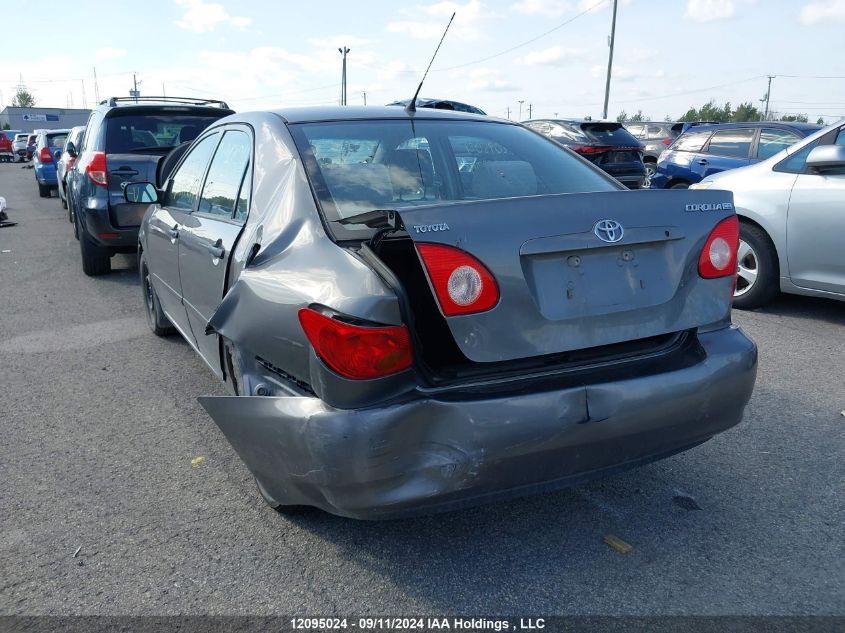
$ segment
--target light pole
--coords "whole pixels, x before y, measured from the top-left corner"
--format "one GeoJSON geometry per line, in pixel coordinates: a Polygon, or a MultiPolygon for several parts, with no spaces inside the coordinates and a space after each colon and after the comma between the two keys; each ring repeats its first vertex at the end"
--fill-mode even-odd
{"type": "Polygon", "coordinates": [[[346,61],[347,55],[350,51],[349,47],[342,47],[337,49],[342,55],[343,59],[342,64],[342,80],[340,105],[347,105],[347,66],[346,61]]]}
{"type": "Polygon", "coordinates": [[[522,106],[524,102],[524,100],[520,100],[518,101],[519,105],[519,113],[518,120],[521,121],[522,119],[522,106]]]}
{"type": "Polygon", "coordinates": [[[613,8],[612,27],[609,45],[609,55],[604,103],[603,114],[603,119],[607,119],[608,106],[610,85],[612,68],[613,56],[615,37],[615,31],[617,11],[617,0],[614,0],[613,8]]]}

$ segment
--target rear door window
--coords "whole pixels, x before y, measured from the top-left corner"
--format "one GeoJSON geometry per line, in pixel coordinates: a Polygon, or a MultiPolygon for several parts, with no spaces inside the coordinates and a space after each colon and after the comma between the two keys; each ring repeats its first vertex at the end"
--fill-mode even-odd
{"type": "Polygon", "coordinates": [[[710,140],[706,153],[712,155],[736,158],[748,158],[753,141],[754,135],[754,129],[725,129],[714,132],[710,140]]]}
{"type": "Polygon", "coordinates": [[[196,213],[202,213],[226,219],[231,219],[234,213],[239,190],[250,160],[251,143],[249,137],[245,132],[238,130],[228,130],[224,134],[211,162],[196,213]]]}
{"type": "Polygon", "coordinates": [[[711,134],[711,132],[694,132],[683,134],[675,143],[672,147],[673,150],[691,152],[696,152],[701,151],[711,134]]]}
{"type": "Polygon", "coordinates": [[[765,128],[761,130],[757,152],[757,158],[762,159],[768,158],[776,154],[798,141],[802,138],[796,133],[786,130],[771,128],[765,128]]]}
{"type": "Polygon", "coordinates": [[[213,133],[203,139],[192,148],[172,177],[167,206],[173,207],[188,213],[192,211],[198,194],[207,165],[219,137],[219,133],[213,133]]]}

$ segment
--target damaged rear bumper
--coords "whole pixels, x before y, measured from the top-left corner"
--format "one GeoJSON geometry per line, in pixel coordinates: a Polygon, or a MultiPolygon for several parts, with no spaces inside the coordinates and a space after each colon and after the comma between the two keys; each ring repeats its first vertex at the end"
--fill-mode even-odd
{"type": "Polygon", "coordinates": [[[689,448],[738,423],[755,384],[757,348],[738,328],[731,327],[697,335],[705,356],[699,363],[674,371],[604,383],[499,397],[486,396],[462,399],[429,396],[371,409],[342,410],[331,408],[315,397],[200,397],[200,401],[271,497],[286,505],[312,505],[338,515],[364,519],[376,519],[457,508],[490,499],[562,487],[602,473],[638,465],[689,448]]]}

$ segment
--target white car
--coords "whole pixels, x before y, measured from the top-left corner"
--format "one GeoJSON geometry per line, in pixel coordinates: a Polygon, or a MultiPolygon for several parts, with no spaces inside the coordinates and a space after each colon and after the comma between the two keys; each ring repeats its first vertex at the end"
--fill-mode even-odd
{"type": "Polygon", "coordinates": [[[753,165],[715,174],[690,187],[694,189],[721,189],[733,192],[736,212],[740,220],[737,285],[734,296],[734,306],[743,309],[757,308],[771,300],[780,292],[845,300],[845,148],[845,119],[800,141],[766,160],[753,165]]]}

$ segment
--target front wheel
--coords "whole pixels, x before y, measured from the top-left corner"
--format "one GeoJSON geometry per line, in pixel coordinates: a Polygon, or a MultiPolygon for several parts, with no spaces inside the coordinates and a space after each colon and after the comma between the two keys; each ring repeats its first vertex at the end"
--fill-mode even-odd
{"type": "Polygon", "coordinates": [[[153,333],[157,336],[163,337],[174,333],[175,329],[161,308],[157,295],[151,281],[150,275],[144,255],[139,256],[139,272],[142,289],[146,317],[148,325],[153,333]]]}
{"type": "Polygon", "coordinates": [[[774,246],[766,233],[758,227],[747,223],[740,223],[740,238],[737,259],[737,282],[733,302],[734,307],[745,310],[761,307],[772,300],[779,293],[778,280],[778,262],[774,246]]]}

